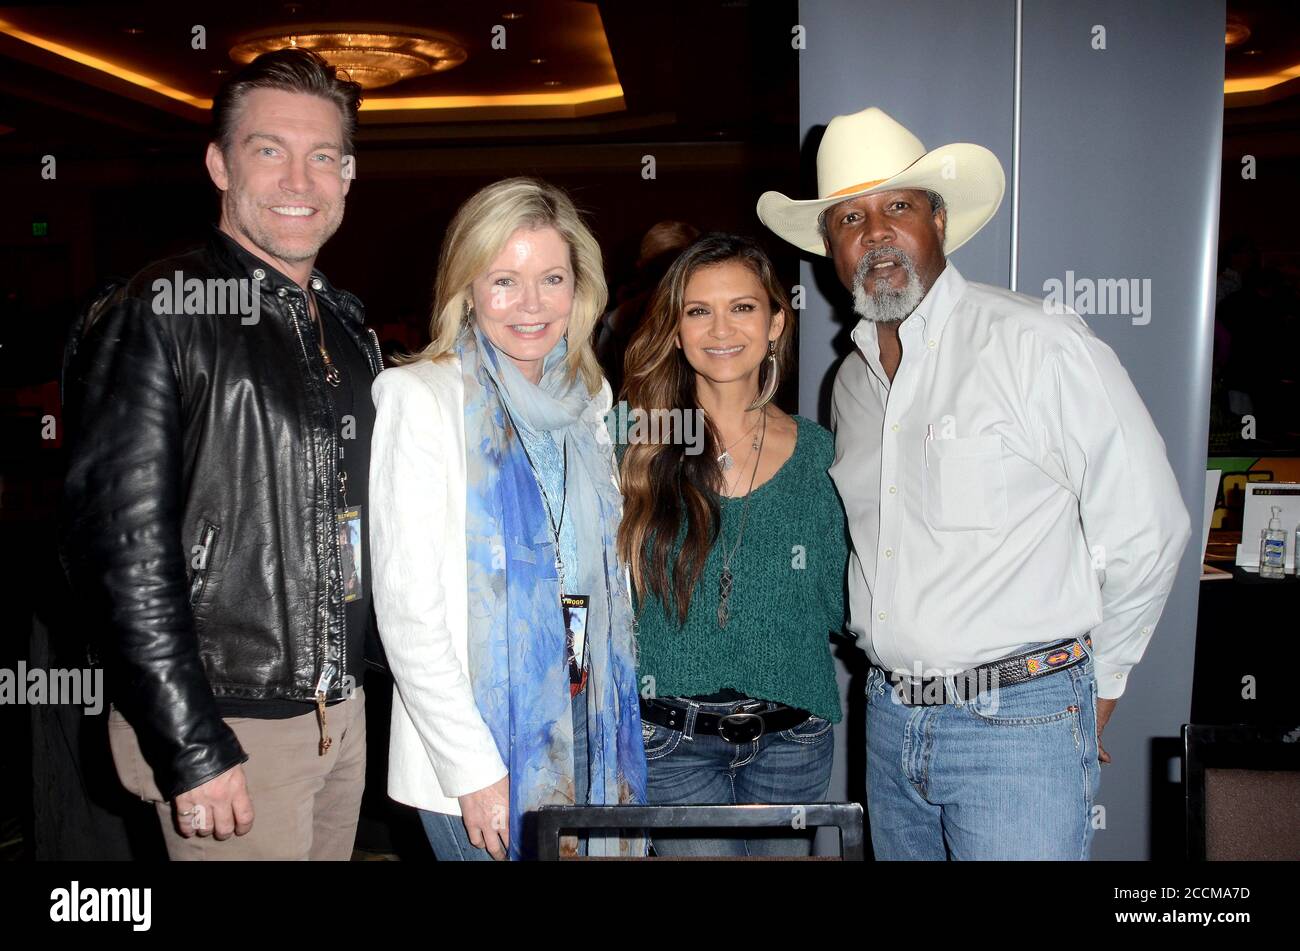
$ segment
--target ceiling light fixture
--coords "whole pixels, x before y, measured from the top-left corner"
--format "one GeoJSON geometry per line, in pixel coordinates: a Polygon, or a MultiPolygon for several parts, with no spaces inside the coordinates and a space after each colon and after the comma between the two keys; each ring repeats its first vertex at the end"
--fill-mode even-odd
{"type": "Polygon", "coordinates": [[[242,64],[250,62],[262,53],[287,47],[309,49],[321,55],[333,66],[344,71],[365,89],[378,89],[409,79],[455,68],[469,58],[466,49],[449,35],[426,31],[393,31],[377,28],[357,28],[350,30],[320,27],[304,27],[292,30],[281,29],[252,36],[236,44],[230,51],[231,60],[242,64]]]}
{"type": "MultiPolygon", "coordinates": [[[[525,93],[513,92],[453,95],[367,95],[361,105],[361,112],[415,115],[425,111],[433,122],[446,117],[473,119],[486,115],[502,118],[575,118],[625,111],[624,90],[616,79],[609,83],[525,93]]],[[[165,84],[156,77],[136,72],[126,62],[106,60],[48,37],[31,33],[0,17],[0,33],[49,55],[85,68],[98,77],[85,80],[122,95],[121,84],[125,83],[158,98],[141,100],[169,109],[160,100],[183,104],[187,108],[178,114],[202,121],[213,104],[211,100],[165,84]]],[[[611,56],[601,26],[599,57],[614,72],[611,56]]],[[[287,36],[295,35],[286,29],[279,32],[287,36]]],[[[221,76],[219,68],[211,71],[221,76]]]]}

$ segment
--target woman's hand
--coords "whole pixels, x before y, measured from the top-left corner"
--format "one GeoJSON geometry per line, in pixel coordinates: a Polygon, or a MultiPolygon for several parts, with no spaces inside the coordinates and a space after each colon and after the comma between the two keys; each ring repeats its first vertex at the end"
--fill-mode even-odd
{"type": "Polygon", "coordinates": [[[509,776],[505,775],[502,779],[487,787],[458,797],[463,821],[470,843],[476,847],[485,849],[497,860],[507,859],[509,844],[509,776]]]}

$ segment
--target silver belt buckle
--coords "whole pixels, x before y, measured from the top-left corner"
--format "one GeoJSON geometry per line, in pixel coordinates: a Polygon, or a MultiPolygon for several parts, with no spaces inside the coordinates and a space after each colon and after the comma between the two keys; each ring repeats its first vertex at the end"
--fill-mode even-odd
{"type": "Polygon", "coordinates": [[[749,702],[736,711],[720,717],[718,735],[728,742],[735,743],[751,742],[764,735],[765,727],[762,717],[756,712],[747,711],[744,707],[752,707],[756,709],[764,705],[761,701],[749,702]],[[743,723],[745,735],[741,738],[733,739],[727,732],[727,728],[734,725],[740,727],[743,723]],[[749,734],[756,728],[756,732],[749,734]]]}

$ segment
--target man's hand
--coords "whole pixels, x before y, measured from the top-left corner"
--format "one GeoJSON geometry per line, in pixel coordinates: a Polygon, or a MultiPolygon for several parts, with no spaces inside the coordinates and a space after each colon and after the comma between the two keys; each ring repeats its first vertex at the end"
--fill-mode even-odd
{"type": "Polygon", "coordinates": [[[1110,756],[1101,745],[1101,735],[1116,706],[1118,701],[1114,699],[1099,699],[1097,701],[1096,715],[1099,756],[1100,763],[1108,764],[1112,761],[1110,756]]]}
{"type": "Polygon", "coordinates": [[[485,849],[497,860],[507,859],[509,844],[509,774],[490,786],[458,797],[469,842],[476,847],[485,849]]]}
{"type": "Polygon", "coordinates": [[[181,835],[185,837],[213,835],[217,840],[225,840],[233,834],[243,836],[251,830],[254,819],[254,812],[250,796],[247,791],[246,778],[241,764],[190,790],[177,796],[173,803],[177,828],[181,835]]]}

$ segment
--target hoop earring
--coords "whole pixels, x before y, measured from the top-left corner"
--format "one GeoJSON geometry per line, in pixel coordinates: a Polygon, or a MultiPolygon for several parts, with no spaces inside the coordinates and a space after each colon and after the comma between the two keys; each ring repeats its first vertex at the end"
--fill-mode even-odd
{"type": "Polygon", "coordinates": [[[766,379],[759,395],[755,402],[747,409],[751,411],[761,408],[768,404],[775,395],[779,380],[779,365],[774,341],[769,341],[769,353],[767,358],[768,364],[766,379]]]}

